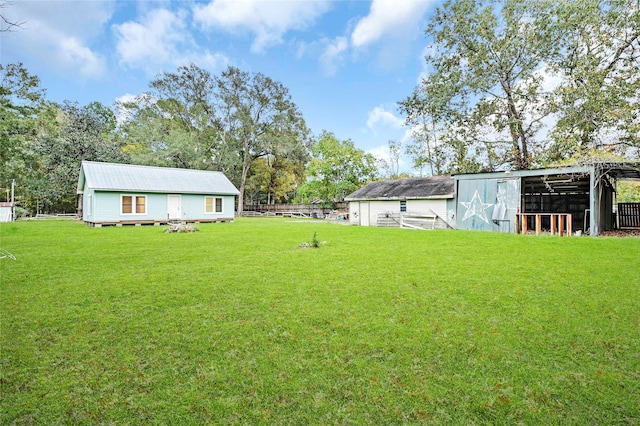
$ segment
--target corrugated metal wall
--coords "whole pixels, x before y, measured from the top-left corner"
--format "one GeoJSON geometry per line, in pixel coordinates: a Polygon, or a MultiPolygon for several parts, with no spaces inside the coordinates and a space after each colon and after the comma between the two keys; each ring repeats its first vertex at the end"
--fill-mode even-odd
{"type": "Polygon", "coordinates": [[[491,179],[461,179],[457,181],[456,228],[464,230],[481,230],[499,232],[513,232],[515,216],[520,206],[520,178],[493,178],[491,179]]]}

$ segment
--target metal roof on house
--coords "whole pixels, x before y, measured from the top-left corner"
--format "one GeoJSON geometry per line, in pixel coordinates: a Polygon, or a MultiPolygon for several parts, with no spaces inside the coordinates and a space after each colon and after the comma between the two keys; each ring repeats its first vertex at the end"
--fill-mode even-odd
{"type": "Polygon", "coordinates": [[[239,191],[222,172],[185,169],[124,164],[83,161],[82,163],[78,185],[78,194],[86,187],[94,190],[109,191],[172,193],[214,194],[227,195],[239,195],[239,191]]]}
{"type": "Polygon", "coordinates": [[[454,198],[454,179],[450,176],[430,176],[430,177],[393,180],[374,181],[359,189],[346,197],[344,201],[375,200],[416,199],[454,198]]]}

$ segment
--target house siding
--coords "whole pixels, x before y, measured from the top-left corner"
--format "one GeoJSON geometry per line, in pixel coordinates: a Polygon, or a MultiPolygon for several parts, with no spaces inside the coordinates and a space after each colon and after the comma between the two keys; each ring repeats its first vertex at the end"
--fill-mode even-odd
{"type": "Polygon", "coordinates": [[[442,199],[435,200],[407,200],[407,212],[409,213],[428,214],[432,212],[436,214],[443,219],[447,219],[447,204],[446,200],[442,199]]]}
{"type": "MultiPolygon", "coordinates": [[[[400,200],[372,200],[368,201],[350,201],[350,224],[364,226],[377,226],[379,215],[387,213],[397,214],[401,213],[400,200]]],[[[442,218],[447,218],[447,199],[433,199],[431,200],[417,199],[415,200],[406,200],[407,214],[422,214],[429,215],[433,212],[442,218]]]]}
{"type": "MultiPolygon", "coordinates": [[[[94,191],[89,190],[84,193],[83,200],[83,208],[85,213],[91,210],[91,214],[84,214],[85,222],[97,223],[110,222],[145,221],[168,221],[168,198],[170,194],[127,192],[94,191]],[[141,195],[146,196],[146,214],[121,214],[121,195],[141,195]],[[87,211],[89,199],[88,195],[92,195],[93,201],[93,208],[87,211]]],[[[221,219],[233,219],[235,196],[211,194],[202,195],[198,194],[176,194],[181,196],[181,220],[190,221],[203,221],[221,219]],[[223,199],[223,209],[222,213],[205,214],[205,196],[219,197],[223,199]]]]}

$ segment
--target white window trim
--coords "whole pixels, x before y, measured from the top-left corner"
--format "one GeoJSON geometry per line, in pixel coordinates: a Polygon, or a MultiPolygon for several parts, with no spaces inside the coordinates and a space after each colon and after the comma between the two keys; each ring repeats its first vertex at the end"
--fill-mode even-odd
{"type": "Polygon", "coordinates": [[[204,197],[204,213],[210,215],[222,215],[224,212],[224,197],[220,196],[216,196],[210,195],[204,197]],[[214,199],[212,203],[213,211],[209,212],[207,210],[207,199],[209,199],[210,198],[214,199]],[[221,209],[220,213],[215,211],[216,203],[216,199],[220,199],[221,201],[221,209]]]}
{"type": "Polygon", "coordinates": [[[87,197],[87,213],[86,211],[87,216],[92,216],[93,210],[93,196],[92,194],[88,194],[87,197]]]}
{"type": "Polygon", "coordinates": [[[139,216],[146,215],[148,198],[147,195],[141,194],[120,194],[120,215],[125,216],[139,216]],[[123,213],[123,199],[125,196],[132,197],[132,213],[123,213]],[[136,202],[138,197],[144,197],[145,199],[144,208],[144,212],[140,213],[136,213],[136,202]]]}

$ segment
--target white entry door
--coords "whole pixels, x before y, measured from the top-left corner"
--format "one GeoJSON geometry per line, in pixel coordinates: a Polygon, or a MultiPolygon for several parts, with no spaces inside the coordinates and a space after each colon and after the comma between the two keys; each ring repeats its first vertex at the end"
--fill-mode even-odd
{"type": "Polygon", "coordinates": [[[369,216],[370,212],[370,206],[368,201],[363,201],[365,202],[360,202],[360,225],[363,226],[370,226],[370,220],[369,216]]]}
{"type": "Polygon", "coordinates": [[[167,196],[168,204],[168,217],[170,220],[177,219],[182,219],[181,206],[181,195],[171,195],[171,194],[167,196]]]}

